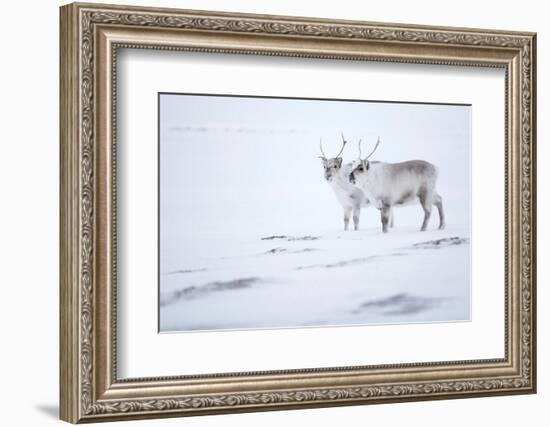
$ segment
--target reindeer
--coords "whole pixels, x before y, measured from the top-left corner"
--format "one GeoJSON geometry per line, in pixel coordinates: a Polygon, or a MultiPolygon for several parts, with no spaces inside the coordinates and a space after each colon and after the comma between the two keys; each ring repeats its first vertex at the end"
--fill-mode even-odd
{"type": "Polygon", "coordinates": [[[369,205],[369,201],[364,195],[362,190],[350,183],[349,177],[354,167],[353,163],[342,164],[343,160],[340,156],[344,150],[347,143],[342,133],[342,147],[339,153],[333,158],[327,159],[322,146],[322,140],[320,140],[320,149],[322,156],[320,156],[324,169],[324,177],[334,192],[338,201],[344,210],[344,230],[348,230],[350,216],[353,212],[354,229],[358,231],[361,207],[369,205]]]}
{"type": "Polygon", "coordinates": [[[424,219],[420,231],[425,231],[428,225],[433,204],[438,208],[439,216],[439,229],[445,229],[445,220],[441,196],[436,192],[436,184],[438,173],[436,166],[426,161],[420,160],[414,160],[397,163],[389,163],[367,160],[374,154],[380,143],[379,137],[376,145],[370,154],[360,161],[359,165],[354,168],[349,177],[350,182],[357,183],[371,203],[380,210],[382,226],[384,234],[388,231],[388,224],[393,216],[393,207],[408,205],[414,202],[418,199],[424,211],[424,219]]]}

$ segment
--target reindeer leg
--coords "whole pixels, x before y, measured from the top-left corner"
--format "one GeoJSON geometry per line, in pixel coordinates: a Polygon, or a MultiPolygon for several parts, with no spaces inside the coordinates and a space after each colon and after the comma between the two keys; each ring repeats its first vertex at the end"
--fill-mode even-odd
{"type": "Polygon", "coordinates": [[[361,207],[359,206],[355,206],[353,210],[353,215],[354,229],[356,232],[359,228],[360,213],[361,207]]]}
{"type": "Polygon", "coordinates": [[[348,229],[350,217],[352,210],[352,208],[350,207],[345,207],[344,210],[344,231],[347,231],[348,229]]]}
{"type": "Polygon", "coordinates": [[[443,209],[442,200],[441,196],[438,194],[436,194],[435,199],[434,205],[437,207],[439,215],[440,222],[439,223],[439,229],[442,230],[445,228],[445,217],[443,209]]]}
{"type": "Polygon", "coordinates": [[[381,212],[381,216],[382,228],[383,232],[386,233],[388,232],[388,225],[391,214],[391,207],[386,206],[384,205],[380,211],[381,212]]]}
{"type": "Polygon", "coordinates": [[[390,228],[393,228],[394,226],[394,213],[393,209],[391,209],[390,214],[390,221],[389,219],[390,223],[389,224],[390,228]]]}
{"type": "Polygon", "coordinates": [[[431,214],[433,199],[427,192],[424,192],[419,195],[420,202],[424,212],[424,219],[420,231],[426,231],[429,221],[431,214]]]}

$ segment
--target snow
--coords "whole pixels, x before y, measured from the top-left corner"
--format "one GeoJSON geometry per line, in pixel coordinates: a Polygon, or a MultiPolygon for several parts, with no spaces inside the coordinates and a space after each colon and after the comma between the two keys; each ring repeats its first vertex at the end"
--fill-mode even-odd
{"type": "Polygon", "coordinates": [[[470,106],[328,102],[291,100],[162,95],[160,120],[159,291],[160,332],[356,325],[470,320],[470,106]],[[379,212],[372,207],[362,209],[360,230],[343,232],[343,211],[323,176],[318,147],[320,136],[327,156],[340,150],[342,127],[350,143],[343,155],[345,163],[357,158],[356,141],[363,137],[363,152],[367,152],[379,133],[382,141],[374,159],[393,162],[421,158],[439,167],[438,191],[443,198],[447,227],[437,231],[438,215],[434,207],[428,231],[419,232],[423,214],[420,204],[394,209],[395,227],[385,234],[381,230],[379,212]],[[332,128],[327,117],[338,123],[332,128]]]}
{"type": "Polygon", "coordinates": [[[385,234],[378,229],[351,231],[337,231],[269,239],[262,235],[238,240],[231,238],[218,238],[204,242],[205,250],[184,265],[190,269],[166,272],[162,276],[160,330],[167,331],[353,325],[388,323],[449,321],[462,321],[470,319],[469,250],[468,231],[465,227],[450,227],[444,231],[435,230],[422,233],[411,227],[398,227],[385,234]]]}

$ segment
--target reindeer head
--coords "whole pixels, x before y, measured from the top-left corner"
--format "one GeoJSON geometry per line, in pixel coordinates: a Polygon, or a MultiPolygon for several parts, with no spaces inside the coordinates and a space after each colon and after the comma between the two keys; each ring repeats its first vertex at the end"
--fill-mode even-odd
{"type": "Polygon", "coordinates": [[[324,170],[324,176],[327,181],[332,181],[340,172],[342,165],[343,160],[340,156],[345,148],[347,142],[342,133],[342,147],[339,153],[335,157],[331,158],[327,158],[323,150],[322,145],[322,141],[320,141],[320,150],[322,155],[320,156],[324,170]]]}
{"type": "Polygon", "coordinates": [[[380,138],[378,138],[377,142],[374,148],[370,154],[363,159],[361,159],[361,139],[359,142],[359,156],[358,165],[352,169],[352,171],[349,176],[349,181],[354,184],[358,181],[360,182],[365,179],[368,174],[370,167],[370,161],[368,160],[374,153],[378,147],[380,143],[380,138]]]}

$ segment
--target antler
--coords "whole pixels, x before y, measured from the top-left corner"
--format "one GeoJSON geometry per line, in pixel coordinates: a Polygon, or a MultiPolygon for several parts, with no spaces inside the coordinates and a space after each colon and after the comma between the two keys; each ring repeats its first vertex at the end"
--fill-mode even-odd
{"type": "Polygon", "coordinates": [[[371,152],[364,160],[368,160],[374,153],[378,147],[380,143],[380,138],[379,136],[376,144],[374,148],[371,152]]]}
{"type": "Polygon", "coordinates": [[[361,140],[362,142],[361,138],[358,143],[358,148],[359,154],[358,158],[361,159],[362,152],[361,147],[361,140]]]}
{"type": "Polygon", "coordinates": [[[335,157],[336,158],[338,158],[343,151],[347,143],[347,142],[344,137],[343,133],[341,133],[343,142],[342,147],[340,151],[335,157]]]}
{"type": "Polygon", "coordinates": [[[319,157],[323,159],[327,160],[326,159],[326,156],[323,150],[322,145],[322,138],[320,138],[320,149],[322,156],[319,157]]]}

